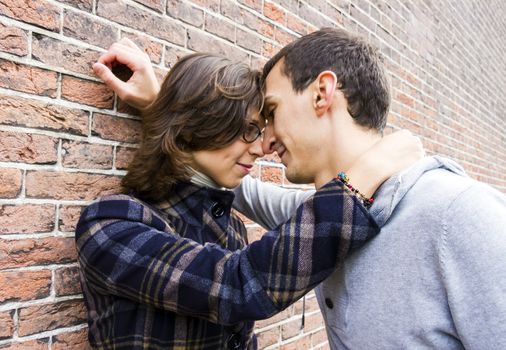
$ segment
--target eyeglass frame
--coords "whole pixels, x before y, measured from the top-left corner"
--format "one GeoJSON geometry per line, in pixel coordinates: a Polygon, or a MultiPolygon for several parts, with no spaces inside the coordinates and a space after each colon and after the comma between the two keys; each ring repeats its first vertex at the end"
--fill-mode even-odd
{"type": "Polygon", "coordinates": [[[265,127],[261,129],[260,128],[256,123],[250,122],[246,130],[243,132],[242,137],[245,143],[252,143],[256,141],[258,138],[262,136],[265,129],[265,127]],[[256,135],[252,140],[248,140],[246,136],[251,129],[251,125],[252,126],[256,129],[256,135]]]}

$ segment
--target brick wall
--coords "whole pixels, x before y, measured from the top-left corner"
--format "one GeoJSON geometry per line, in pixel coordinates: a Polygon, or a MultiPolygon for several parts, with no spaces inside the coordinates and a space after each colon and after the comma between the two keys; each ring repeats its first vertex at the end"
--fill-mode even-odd
{"type": "MultiPolygon", "coordinates": [[[[78,283],[73,231],[81,207],[99,195],[114,192],[139,139],[139,120],[92,74],[91,65],[111,43],[125,36],[134,40],[148,52],[159,76],[163,76],[177,59],[188,52],[202,50],[217,52],[259,67],[284,44],[321,26],[339,26],[366,36],[381,49],[391,78],[393,101],[389,123],[390,128],[404,127],[421,136],[429,153],[437,152],[457,159],[473,177],[506,191],[506,69],[503,61],[506,42],[506,3],[498,0],[433,1],[363,0],[278,0],[200,0],[184,1],[162,0],[0,0],[0,349],[80,349],[85,347],[85,313],[78,283]]],[[[262,349],[295,349],[326,348],[326,337],[314,294],[307,297],[305,328],[301,329],[302,300],[271,319],[259,322],[257,328],[262,349]]],[[[283,184],[283,170],[274,156],[257,162],[255,173],[264,180],[283,184]]],[[[247,222],[252,238],[262,233],[254,223],[247,222]]]]}

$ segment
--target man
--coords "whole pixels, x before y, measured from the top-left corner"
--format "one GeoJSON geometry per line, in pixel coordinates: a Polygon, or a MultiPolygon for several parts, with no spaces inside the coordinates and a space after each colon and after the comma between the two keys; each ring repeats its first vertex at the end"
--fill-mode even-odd
{"type": "MultiPolygon", "coordinates": [[[[317,289],[318,300],[325,320],[332,349],[506,349],[506,196],[488,186],[469,179],[456,163],[440,157],[426,158],[384,183],[376,193],[371,212],[382,227],[381,233],[367,245],[346,260],[343,267],[339,269],[317,289]]],[[[351,163],[380,138],[386,122],[389,100],[389,90],[378,55],[368,44],[342,30],[324,29],[301,38],[285,47],[267,63],[264,69],[268,122],[264,138],[264,153],[277,152],[286,167],[287,178],[294,183],[314,182],[318,186],[351,163]]]]}

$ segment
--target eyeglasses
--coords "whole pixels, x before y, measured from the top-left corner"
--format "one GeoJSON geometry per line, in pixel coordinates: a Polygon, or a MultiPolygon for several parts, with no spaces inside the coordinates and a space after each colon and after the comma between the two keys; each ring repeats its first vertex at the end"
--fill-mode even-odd
{"type": "Polygon", "coordinates": [[[243,134],[243,140],[247,143],[252,143],[256,141],[262,134],[264,129],[260,129],[260,127],[254,123],[249,123],[249,124],[243,134]]]}

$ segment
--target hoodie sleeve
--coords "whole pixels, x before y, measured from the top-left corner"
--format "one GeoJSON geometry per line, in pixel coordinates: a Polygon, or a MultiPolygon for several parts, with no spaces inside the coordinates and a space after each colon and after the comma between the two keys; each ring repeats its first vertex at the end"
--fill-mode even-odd
{"type": "Polygon", "coordinates": [[[450,311],[459,337],[466,349],[506,349],[506,197],[501,193],[484,184],[476,184],[462,192],[452,203],[444,216],[443,223],[444,235],[441,242],[440,260],[447,292],[450,311]]]}
{"type": "Polygon", "coordinates": [[[242,181],[239,187],[234,190],[235,196],[233,207],[250,219],[266,229],[273,229],[285,222],[292,216],[297,208],[308,198],[316,192],[312,190],[305,191],[285,188],[271,184],[266,183],[248,176],[246,176],[242,181]]]}

